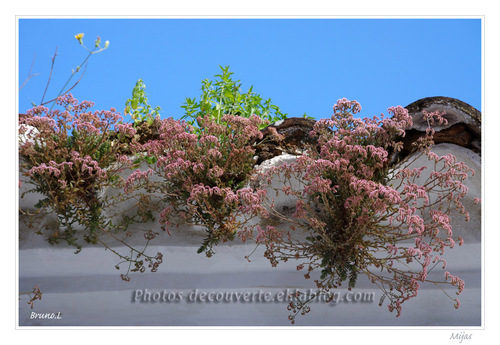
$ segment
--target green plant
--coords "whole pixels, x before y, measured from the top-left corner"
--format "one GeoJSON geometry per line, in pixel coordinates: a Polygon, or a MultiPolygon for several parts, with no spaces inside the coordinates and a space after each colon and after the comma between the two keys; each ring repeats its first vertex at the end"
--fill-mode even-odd
{"type": "Polygon", "coordinates": [[[248,118],[255,115],[262,119],[262,124],[258,127],[261,129],[272,123],[286,118],[286,114],[282,113],[279,107],[271,103],[271,99],[264,100],[261,96],[253,92],[253,86],[245,93],[241,93],[241,84],[239,80],[234,81],[231,77],[234,73],[229,71],[229,66],[224,67],[220,66],[221,70],[221,74],[214,75],[217,79],[213,82],[206,79],[202,81],[202,94],[198,103],[195,98],[187,98],[185,103],[181,106],[185,110],[185,114],[181,119],[186,119],[189,124],[199,128],[200,124],[199,119],[209,118],[219,125],[224,115],[233,115],[248,118]]]}
{"type": "Polygon", "coordinates": [[[138,79],[133,89],[132,94],[132,98],[128,99],[125,104],[125,108],[124,112],[125,116],[130,114],[134,122],[134,126],[137,126],[143,122],[147,122],[147,125],[152,125],[159,116],[160,107],[158,106],[153,109],[152,110],[145,91],[146,87],[142,79],[138,79]]]}

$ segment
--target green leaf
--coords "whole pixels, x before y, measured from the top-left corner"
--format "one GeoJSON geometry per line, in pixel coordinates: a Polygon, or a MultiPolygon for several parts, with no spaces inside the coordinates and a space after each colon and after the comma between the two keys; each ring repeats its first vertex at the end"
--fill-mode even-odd
{"type": "Polygon", "coordinates": [[[48,206],[50,204],[50,200],[49,198],[45,198],[40,200],[34,205],[34,207],[39,209],[48,206]]]}

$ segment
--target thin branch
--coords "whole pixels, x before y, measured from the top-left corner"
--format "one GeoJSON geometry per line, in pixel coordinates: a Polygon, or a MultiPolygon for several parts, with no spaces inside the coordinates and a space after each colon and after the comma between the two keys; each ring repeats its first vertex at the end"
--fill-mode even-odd
{"type": "Polygon", "coordinates": [[[85,67],[80,77],[74,85],[72,86],[67,90],[63,93],[61,94],[57,97],[51,100],[40,104],[41,105],[43,105],[48,104],[57,100],[60,96],[64,96],[65,95],[69,92],[75,87],[77,86],[83,77],[87,68],[88,63],[84,65],[86,66],[85,67]]]}
{"type": "Polygon", "coordinates": [[[20,90],[24,87],[27,82],[33,77],[39,74],[39,73],[32,74],[32,71],[36,56],[36,52],[33,57],[32,64],[31,64],[28,76],[19,89],[20,90]]]}
{"type": "MultiPolygon", "coordinates": [[[[86,69],[88,62],[87,62],[90,57],[90,56],[94,54],[97,48],[96,46],[93,50],[89,50],[89,49],[85,47],[89,52],[87,56],[79,66],[77,66],[76,70],[73,71],[69,78],[61,89],[59,93],[56,97],[56,99],[61,96],[66,94],[67,93],[74,87],[77,85],[83,75],[83,72],[82,75],[76,83],[69,89],[65,91],[64,90],[71,80],[75,74],[79,72],[80,68],[84,63],[85,65],[85,69],[86,69]]],[[[51,106],[51,111],[55,104],[55,103],[51,106]]],[[[100,51],[103,49],[99,50],[100,51]]]]}
{"type": "Polygon", "coordinates": [[[46,86],[45,90],[40,103],[42,105],[51,80],[52,73],[54,68],[55,59],[57,55],[57,46],[54,54],[52,58],[52,61],[51,68],[48,80],[46,86]]]}

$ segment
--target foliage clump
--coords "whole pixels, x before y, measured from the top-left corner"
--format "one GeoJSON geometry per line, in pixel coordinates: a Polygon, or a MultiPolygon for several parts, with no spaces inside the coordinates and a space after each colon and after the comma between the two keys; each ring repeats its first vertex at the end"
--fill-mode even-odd
{"type": "Polygon", "coordinates": [[[153,125],[154,121],[159,119],[160,115],[159,113],[161,108],[157,106],[152,110],[145,91],[146,87],[142,79],[138,79],[133,89],[132,94],[132,98],[128,99],[125,104],[125,109],[124,111],[125,115],[130,115],[133,121],[135,127],[144,122],[149,126],[153,125]]]}
{"type": "Polygon", "coordinates": [[[166,226],[170,225],[173,217],[180,215],[186,222],[201,225],[205,228],[207,235],[199,251],[209,255],[213,254],[212,245],[234,239],[239,229],[244,228],[249,219],[241,216],[253,217],[257,215],[264,215],[264,209],[260,204],[264,195],[264,190],[255,191],[245,186],[252,171],[254,150],[249,143],[263,135],[258,129],[261,119],[256,116],[248,118],[224,114],[219,125],[209,118],[199,120],[200,126],[196,134],[193,127],[185,122],[171,119],[164,120],[159,129],[159,139],[140,145],[136,149],[150,157],[154,157],[155,162],[148,171],[137,170],[128,178],[126,189],[141,188],[159,193],[167,206],[160,211],[160,222],[166,226]],[[153,174],[161,178],[159,182],[148,178],[153,174]]]}
{"type": "MultiPolygon", "coordinates": [[[[30,110],[19,119],[19,132],[20,138],[19,153],[21,158],[20,173],[30,178],[28,192],[37,192],[45,196],[35,205],[39,212],[53,212],[57,215],[58,225],[49,238],[50,244],[62,241],[81,250],[78,235],[82,234],[85,241],[92,244],[101,243],[109,249],[103,237],[111,236],[113,240],[120,240],[116,234],[125,231],[130,221],[120,224],[113,223],[111,215],[106,214],[106,210],[119,203],[124,201],[123,196],[108,198],[102,193],[106,189],[122,188],[124,180],[119,174],[132,166],[132,161],[124,154],[134,142],[136,130],[129,124],[123,123],[121,115],[113,109],[92,112],[93,103],[86,101],[80,103],[68,93],[55,101],[63,110],[51,110],[40,105],[30,110]]],[[[144,251],[132,250],[131,256],[120,255],[123,259],[137,263],[142,260],[135,260],[133,254],[143,255],[144,251]]],[[[137,213],[137,218],[147,220],[149,215],[137,213]]]]}
{"type": "Polygon", "coordinates": [[[185,108],[185,114],[181,119],[187,119],[188,123],[194,126],[200,125],[199,120],[207,117],[220,124],[224,115],[231,115],[249,118],[253,116],[257,116],[262,120],[259,129],[263,128],[270,124],[286,118],[287,114],[281,112],[279,107],[271,103],[271,99],[264,100],[260,95],[253,92],[253,86],[245,93],[241,92],[242,83],[238,80],[233,80],[231,76],[235,73],[229,71],[229,66],[224,67],[220,66],[222,73],[214,76],[218,78],[214,82],[206,79],[202,83],[202,94],[198,103],[195,98],[187,98],[182,108],[185,108]]]}
{"type": "Polygon", "coordinates": [[[261,204],[265,195],[265,190],[254,190],[246,185],[254,169],[254,144],[262,138],[261,129],[273,121],[285,118],[286,114],[281,113],[278,107],[272,104],[270,99],[265,101],[250,89],[246,94],[240,93],[241,83],[232,80],[228,67],[222,68],[222,74],[215,76],[220,79],[214,82],[206,80],[202,83],[202,93],[200,102],[187,98],[184,108],[186,112],[183,120],[168,119],[161,121],[159,128],[159,139],[135,146],[135,152],[149,163],[150,170],[144,171],[138,170],[127,179],[127,190],[138,188],[145,190],[153,190],[161,195],[166,205],[160,212],[160,222],[165,226],[170,226],[173,217],[180,215],[186,222],[204,226],[206,237],[198,251],[210,256],[214,253],[213,246],[221,242],[233,240],[238,233],[244,241],[251,232],[250,219],[258,216],[267,217],[267,213],[261,204]],[[154,182],[149,178],[153,173],[162,180],[154,182]]]}
{"type": "MultiPolygon", "coordinates": [[[[445,272],[444,280],[429,279],[428,274],[439,264],[446,266],[445,260],[441,258],[446,248],[453,248],[456,239],[461,245],[463,238],[454,239],[450,223],[450,212],[457,209],[468,220],[468,214],[461,202],[467,191],[464,182],[473,171],[450,155],[439,157],[430,150],[434,132],[431,126],[435,121],[442,123],[446,120],[438,113],[425,113],[429,126],[426,136],[414,143],[415,154],[393,165],[389,164],[389,152],[398,152],[403,146],[398,140],[412,124],[412,119],[404,107],[389,108],[390,118],[359,119],[353,116],[361,110],[359,103],[342,99],[337,102],[331,119],[317,121],[312,134],[318,138],[317,146],[310,147],[306,154],[296,159],[297,163],[277,167],[267,172],[262,181],[278,176],[285,186],[277,191],[296,198],[295,213],[290,217],[273,208],[270,213],[291,224],[291,228],[305,230],[308,235],[304,240],[282,233],[277,236],[275,228],[268,239],[264,233],[262,242],[267,246],[266,255],[273,265],[293,259],[299,261],[298,270],[306,269],[305,277],[309,279],[313,271],[320,270],[320,276],[314,282],[323,294],[346,283],[349,289],[355,287],[359,276],[363,275],[380,288],[389,301],[388,309],[400,315],[403,302],[416,296],[421,283],[448,284],[456,286],[459,295],[465,286],[462,280],[445,272]],[[409,169],[410,164],[423,155],[427,157],[433,170],[424,178],[425,167],[409,169]]],[[[293,322],[296,314],[309,311],[308,302],[297,299],[291,302],[289,308],[292,312],[290,318],[293,322]]],[[[456,307],[460,302],[455,297],[456,307]]]]}

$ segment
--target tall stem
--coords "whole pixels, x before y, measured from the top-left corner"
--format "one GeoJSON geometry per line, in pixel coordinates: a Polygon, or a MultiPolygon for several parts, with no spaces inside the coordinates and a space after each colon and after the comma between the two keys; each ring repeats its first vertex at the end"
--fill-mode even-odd
{"type": "MultiPolygon", "coordinates": [[[[62,95],[65,89],[75,74],[79,72],[81,66],[84,65],[97,48],[98,47],[94,47],[83,61],[77,68],[78,69],[74,70],[62,88],[56,97],[56,99],[62,95]]],[[[55,104],[55,102],[54,102],[51,107],[50,110],[52,110],[55,104]]]]}

